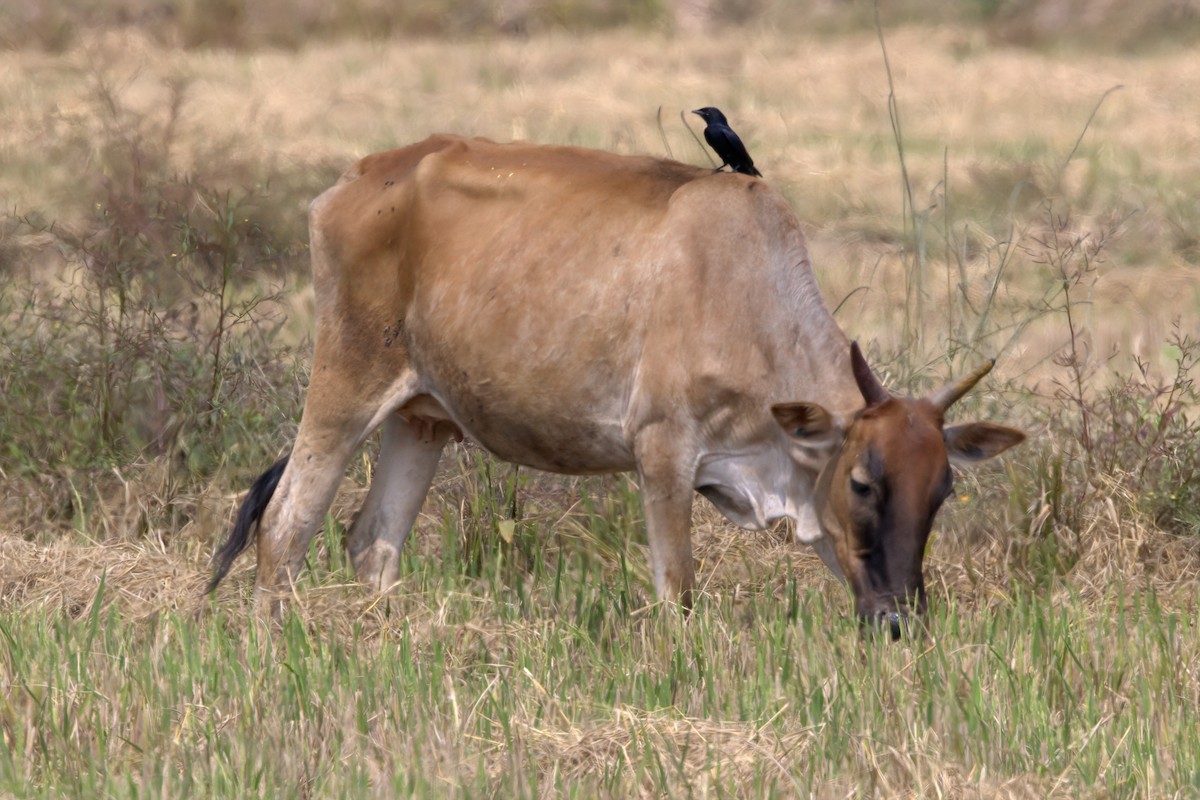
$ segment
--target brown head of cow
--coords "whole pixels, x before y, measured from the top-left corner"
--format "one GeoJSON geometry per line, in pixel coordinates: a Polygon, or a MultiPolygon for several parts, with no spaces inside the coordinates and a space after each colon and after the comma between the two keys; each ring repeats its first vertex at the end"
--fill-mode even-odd
{"type": "Polygon", "coordinates": [[[847,421],[839,421],[821,405],[809,402],[774,405],[773,415],[798,447],[810,452],[813,443],[834,440],[833,453],[817,477],[813,503],[822,530],[836,558],[836,565],[853,590],[857,615],[864,624],[889,628],[893,639],[898,639],[910,613],[923,613],[927,602],[921,565],[935,514],[953,491],[952,463],[973,463],[993,457],[1025,439],[1023,432],[991,423],[973,423],[944,427],[944,412],[993,368],[992,360],[961,379],[924,398],[896,397],[889,393],[872,372],[855,341],[851,346],[852,371],[866,406],[847,421]]]}

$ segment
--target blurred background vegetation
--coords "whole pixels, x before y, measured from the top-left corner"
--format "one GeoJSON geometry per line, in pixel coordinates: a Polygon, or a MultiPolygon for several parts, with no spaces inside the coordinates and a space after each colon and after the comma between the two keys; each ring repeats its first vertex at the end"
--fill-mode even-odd
{"type": "MultiPolygon", "coordinates": [[[[457,37],[494,34],[529,35],[551,31],[585,31],[625,27],[691,33],[743,25],[795,33],[836,33],[871,27],[875,5],[865,0],[532,0],[351,0],[331,4],[320,0],[57,0],[11,0],[0,9],[0,46],[60,51],[71,46],[81,32],[136,27],[163,45],[189,47],[297,47],[317,41],[346,38],[457,37]]],[[[885,0],[881,8],[893,24],[982,24],[996,42],[1035,46],[1075,43],[1138,50],[1164,40],[1186,41],[1200,32],[1200,3],[1191,0],[885,0]]]]}

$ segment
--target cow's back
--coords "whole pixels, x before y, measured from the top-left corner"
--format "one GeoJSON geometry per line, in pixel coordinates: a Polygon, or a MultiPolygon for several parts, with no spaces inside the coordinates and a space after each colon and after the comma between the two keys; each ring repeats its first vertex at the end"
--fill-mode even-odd
{"type": "Polygon", "coordinates": [[[313,238],[329,254],[327,274],[316,276],[319,310],[333,325],[394,333],[392,344],[377,343],[380,361],[396,360],[419,373],[423,387],[466,432],[505,459],[570,473],[632,468],[629,432],[643,415],[663,413],[663,402],[684,403],[702,417],[709,405],[749,412],[756,424],[769,425],[768,404],[812,377],[796,376],[792,364],[806,336],[842,337],[831,319],[809,319],[827,315],[813,279],[797,223],[784,202],[761,181],[654,158],[621,156],[595,151],[442,136],[363,160],[313,206],[313,238]]]}

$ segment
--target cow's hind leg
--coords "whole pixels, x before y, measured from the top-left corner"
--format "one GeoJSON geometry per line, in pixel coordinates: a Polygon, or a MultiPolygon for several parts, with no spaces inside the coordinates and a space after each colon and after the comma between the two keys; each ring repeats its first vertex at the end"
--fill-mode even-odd
{"type": "Polygon", "coordinates": [[[302,424],[300,434],[271,502],[264,513],[257,544],[258,568],[255,597],[255,608],[261,613],[268,611],[278,619],[283,609],[283,601],[299,571],[312,538],[323,522],[348,462],[361,439],[353,434],[328,443],[328,447],[314,447],[302,424]]]}
{"type": "Polygon", "coordinates": [[[394,413],[383,425],[380,453],[372,483],[362,508],[347,537],[347,546],[359,581],[383,591],[394,584],[398,576],[400,552],[414,524],[433,479],[442,449],[453,427],[447,422],[410,421],[394,413]]]}
{"type": "Polygon", "coordinates": [[[368,435],[397,407],[410,397],[415,377],[403,378],[389,386],[358,387],[348,380],[336,380],[334,370],[321,368],[327,361],[317,357],[314,368],[314,379],[310,386],[296,442],[271,501],[264,511],[257,543],[258,567],[255,604],[260,613],[268,610],[276,618],[282,613],[283,601],[299,571],[313,536],[322,524],[350,458],[368,435]]]}

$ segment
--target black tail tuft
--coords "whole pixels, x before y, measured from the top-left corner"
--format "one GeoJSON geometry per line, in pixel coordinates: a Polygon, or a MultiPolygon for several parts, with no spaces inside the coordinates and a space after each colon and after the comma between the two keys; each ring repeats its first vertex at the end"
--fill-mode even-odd
{"type": "Polygon", "coordinates": [[[287,456],[278,461],[255,481],[243,502],[232,530],[228,538],[213,556],[214,573],[205,593],[211,593],[227,574],[236,558],[250,543],[253,534],[257,532],[258,524],[267,505],[274,493],[288,460],[287,456]]]}

